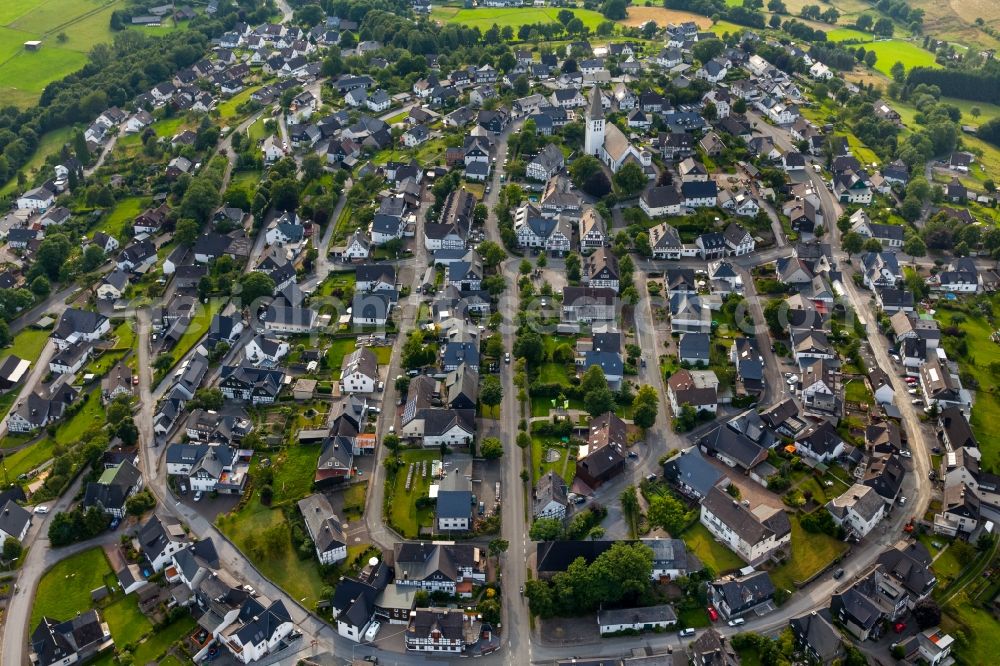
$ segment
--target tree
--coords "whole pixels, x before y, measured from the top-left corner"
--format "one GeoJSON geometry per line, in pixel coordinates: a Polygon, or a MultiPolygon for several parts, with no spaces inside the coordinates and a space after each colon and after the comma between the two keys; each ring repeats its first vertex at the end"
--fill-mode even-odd
{"type": "Polygon", "coordinates": [[[47,297],[51,290],[51,284],[48,278],[42,274],[33,279],[30,286],[30,290],[37,296],[41,298],[47,297]]]}
{"type": "Polygon", "coordinates": [[[851,231],[845,234],[842,238],[842,248],[848,255],[848,257],[861,251],[864,245],[865,238],[856,232],[851,231]]]}
{"type": "Polygon", "coordinates": [[[644,429],[648,429],[654,425],[658,411],[659,399],[658,395],[653,387],[648,385],[642,385],[633,400],[633,422],[638,426],[644,429]]]}
{"type": "Polygon", "coordinates": [[[572,35],[577,34],[582,34],[584,31],[584,24],[582,20],[578,17],[574,17],[566,26],[567,33],[572,35]]]}
{"type": "Polygon", "coordinates": [[[870,50],[865,54],[864,61],[869,68],[873,68],[877,60],[877,55],[874,50],[870,50]]]}
{"type": "Polygon", "coordinates": [[[495,409],[502,402],[503,396],[503,387],[498,376],[490,374],[483,379],[480,391],[480,401],[487,406],[495,409]]]}
{"type": "Polygon", "coordinates": [[[781,24],[781,17],[777,14],[772,14],[768,22],[769,26],[775,29],[780,28],[781,24]]]}
{"type": "Polygon", "coordinates": [[[500,264],[505,259],[507,255],[503,248],[498,243],[488,240],[481,243],[478,248],[479,253],[483,260],[484,266],[488,268],[494,268],[500,264]]]}
{"type": "Polygon", "coordinates": [[[563,531],[563,526],[561,521],[555,518],[540,518],[535,520],[530,529],[529,534],[530,538],[535,541],[553,541],[561,538],[563,531]]]}
{"type": "Polygon", "coordinates": [[[580,393],[585,394],[595,390],[608,388],[607,380],[601,367],[595,365],[590,367],[581,378],[580,385],[580,393]]]}
{"type": "Polygon", "coordinates": [[[317,152],[311,152],[302,158],[302,172],[304,181],[308,183],[319,178],[323,174],[324,161],[317,152]]]}
{"type": "Polygon", "coordinates": [[[894,25],[891,19],[882,17],[878,19],[874,24],[873,29],[874,34],[885,37],[891,37],[894,30],[894,25]]]}
{"type": "Polygon", "coordinates": [[[686,527],[690,519],[688,511],[683,503],[671,494],[652,494],[649,499],[648,518],[651,524],[661,527],[673,536],[678,536],[686,527]]]}
{"type": "Polygon", "coordinates": [[[582,261],[579,255],[572,253],[565,258],[564,266],[565,264],[567,279],[572,282],[579,282],[581,275],[582,261]]]}
{"type": "Polygon", "coordinates": [[[920,630],[924,630],[929,628],[939,626],[941,619],[941,610],[937,603],[930,597],[926,597],[918,602],[914,607],[912,612],[920,630]]]}
{"type": "Polygon", "coordinates": [[[874,20],[872,16],[867,14],[860,14],[855,23],[856,28],[861,31],[869,31],[874,23],[874,20]]]}
{"type": "Polygon", "coordinates": [[[603,16],[608,19],[613,21],[624,20],[627,16],[627,5],[626,0],[605,0],[601,6],[600,11],[603,16]]]}
{"type": "Polygon", "coordinates": [[[905,67],[900,61],[896,61],[892,66],[890,70],[890,74],[895,82],[903,83],[905,79],[905,67]]]}
{"type": "Polygon", "coordinates": [[[19,558],[23,551],[22,544],[14,537],[9,536],[4,540],[2,554],[3,560],[10,562],[19,558]]]}
{"type": "Polygon", "coordinates": [[[531,445],[531,437],[528,433],[524,431],[520,431],[517,436],[516,441],[517,446],[523,449],[531,445]]]}
{"type": "Polygon", "coordinates": [[[496,559],[499,566],[499,557],[509,549],[509,541],[501,538],[495,538],[490,541],[488,547],[490,555],[496,559]]]}
{"type": "Polygon", "coordinates": [[[647,182],[647,179],[641,166],[633,162],[628,162],[620,168],[614,176],[614,182],[624,196],[629,197],[643,190],[647,182]]]}
{"type": "Polygon", "coordinates": [[[383,445],[395,455],[398,451],[401,445],[401,440],[398,435],[391,433],[383,437],[383,445]]]}
{"type": "Polygon", "coordinates": [[[704,64],[721,54],[725,48],[725,43],[719,39],[712,39],[700,40],[696,42],[692,50],[694,57],[700,62],[704,64]]]}
{"type": "Polygon", "coordinates": [[[638,531],[638,523],[641,516],[641,511],[635,486],[629,484],[620,494],[619,499],[623,517],[629,527],[629,533],[631,538],[636,538],[638,531]]]}
{"type": "Polygon", "coordinates": [[[174,237],[180,244],[189,247],[193,245],[197,239],[200,232],[200,227],[199,223],[192,219],[181,219],[176,223],[174,237]]]}
{"type": "Polygon", "coordinates": [[[41,242],[36,253],[36,267],[52,280],[58,280],[62,269],[66,262],[72,249],[72,245],[67,237],[60,233],[54,233],[46,236],[41,242]]]}
{"type": "Polygon", "coordinates": [[[253,271],[241,277],[239,283],[240,286],[239,297],[243,306],[246,307],[265,297],[270,297],[274,295],[275,283],[273,279],[268,275],[257,271],[253,271]]]}
{"type": "Polygon", "coordinates": [[[503,455],[504,451],[502,443],[499,438],[491,437],[487,437],[481,443],[480,448],[480,452],[483,457],[488,460],[494,460],[499,458],[503,455]]]}
{"type": "Polygon", "coordinates": [[[914,234],[905,241],[902,247],[902,251],[914,258],[926,256],[927,248],[924,242],[919,236],[914,234]]]}
{"type": "Polygon", "coordinates": [[[556,614],[557,610],[553,589],[549,584],[544,581],[532,579],[526,582],[525,589],[525,595],[529,601],[529,608],[533,614],[542,618],[548,618],[552,617],[556,614]]]}
{"type": "Polygon", "coordinates": [[[153,509],[156,504],[156,500],[150,491],[144,490],[129,497],[126,501],[126,510],[129,515],[136,516],[140,516],[153,509]]]}
{"type": "Polygon", "coordinates": [[[614,394],[609,388],[605,387],[592,390],[584,395],[584,407],[590,415],[595,417],[608,412],[612,410],[614,406],[614,394]]]}
{"type": "Polygon", "coordinates": [[[276,180],[272,183],[270,192],[271,196],[271,204],[277,210],[287,211],[294,210],[298,207],[299,199],[299,186],[294,178],[284,178],[276,180]]]}
{"type": "Polygon", "coordinates": [[[169,354],[160,354],[153,362],[153,368],[159,372],[164,373],[174,366],[174,358],[169,354]]]}
{"type": "Polygon", "coordinates": [[[882,245],[879,239],[875,238],[869,238],[864,241],[863,248],[864,252],[882,252],[882,245]]]}
{"type": "Polygon", "coordinates": [[[582,190],[589,179],[597,174],[602,172],[602,167],[600,161],[595,157],[590,155],[586,155],[578,158],[571,163],[569,168],[569,172],[574,185],[582,190]]]}
{"type": "Polygon", "coordinates": [[[787,8],[783,0],[770,0],[767,4],[768,11],[777,14],[788,14],[787,8]]]}
{"type": "Polygon", "coordinates": [[[545,353],[544,344],[539,334],[534,331],[526,331],[517,336],[514,343],[513,350],[513,355],[517,358],[524,358],[526,362],[529,366],[536,366],[543,362],[545,353]]]}
{"type": "Polygon", "coordinates": [[[207,178],[193,179],[184,194],[181,202],[180,211],[181,217],[193,219],[203,223],[207,222],[212,214],[218,207],[220,203],[220,196],[217,185],[207,178]]]}

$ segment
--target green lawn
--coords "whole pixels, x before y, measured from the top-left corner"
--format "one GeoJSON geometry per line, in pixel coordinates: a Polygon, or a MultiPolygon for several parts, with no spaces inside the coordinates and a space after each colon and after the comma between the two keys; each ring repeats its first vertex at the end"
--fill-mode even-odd
{"type": "MultiPolygon", "coordinates": [[[[522,25],[540,23],[557,23],[558,8],[543,7],[539,8],[491,8],[461,9],[454,7],[445,7],[435,6],[431,13],[431,19],[445,23],[458,23],[469,28],[478,27],[484,32],[488,30],[495,24],[501,28],[511,25],[516,30],[522,25]]],[[[605,19],[600,13],[590,10],[570,9],[592,32],[605,19]]]]}
{"type": "Polygon", "coordinates": [[[105,576],[113,573],[101,548],[97,547],[77,554],[58,563],[43,575],[39,583],[32,609],[30,625],[34,629],[43,615],[60,620],[66,620],[75,616],[77,612],[91,607],[90,592],[95,589],[104,585],[105,576]]]}
{"type": "Polygon", "coordinates": [[[387,478],[388,491],[386,496],[391,497],[389,509],[389,523],[406,538],[418,538],[419,528],[432,526],[434,511],[433,506],[417,510],[416,499],[427,496],[431,485],[430,466],[432,460],[440,459],[440,452],[436,450],[405,450],[400,454],[406,465],[397,472],[393,483],[387,478]],[[414,470],[410,491],[405,490],[409,463],[420,463],[427,460],[429,473],[425,479],[419,471],[419,466],[414,470]]]}
{"type": "MultiPolygon", "coordinates": [[[[552,401],[557,399],[544,396],[531,396],[531,402],[532,416],[547,416],[553,408],[552,401]]],[[[583,403],[575,399],[569,399],[569,409],[584,409],[583,403]]],[[[560,409],[563,406],[559,405],[560,409]]]]}
{"type": "Polygon", "coordinates": [[[0,360],[4,360],[12,354],[22,359],[34,362],[38,359],[50,336],[51,331],[28,326],[15,335],[12,345],[0,351],[0,360]]]}
{"type": "Polygon", "coordinates": [[[84,405],[71,418],[60,425],[56,430],[55,439],[57,444],[67,446],[79,442],[85,432],[95,426],[100,426],[105,422],[106,416],[99,389],[95,389],[84,399],[81,395],[77,400],[85,400],[84,405]]]}
{"type": "MultiPolygon", "coordinates": [[[[73,127],[64,127],[43,134],[39,141],[36,151],[21,170],[27,175],[30,181],[35,173],[42,168],[49,156],[59,153],[64,145],[72,139],[73,127]]],[[[0,191],[0,195],[10,193],[18,190],[16,173],[0,191]]],[[[3,36],[3,32],[0,28],[0,40],[3,36]]]]}
{"type": "Polygon", "coordinates": [[[869,403],[874,399],[864,380],[860,378],[856,378],[851,380],[845,384],[845,399],[850,402],[863,403],[869,403]]]}
{"type": "Polygon", "coordinates": [[[377,361],[380,366],[384,366],[390,364],[393,348],[390,346],[376,346],[371,348],[372,352],[375,354],[377,361]]]}
{"type": "Polygon", "coordinates": [[[337,338],[333,339],[327,352],[327,363],[335,378],[340,378],[340,371],[344,357],[356,350],[356,338],[337,338]]]}
{"type": "MultiPolygon", "coordinates": [[[[951,359],[958,360],[963,371],[971,373],[983,387],[995,386],[996,381],[990,370],[991,364],[1000,362],[1000,346],[990,340],[993,328],[984,317],[971,317],[945,307],[937,307],[936,316],[942,328],[951,326],[955,315],[960,314],[965,319],[956,325],[964,332],[968,351],[968,358],[960,358],[953,350],[953,341],[949,335],[944,338],[943,344],[951,359]]],[[[993,392],[980,390],[976,394],[976,398],[972,411],[971,424],[981,447],[983,468],[994,471],[1000,470],[1000,442],[996,436],[996,424],[1000,422],[1000,398],[993,392]]],[[[1000,298],[995,296],[992,300],[995,312],[997,312],[1000,298]]]]}
{"type": "Polygon", "coordinates": [[[134,664],[143,664],[157,662],[161,666],[171,663],[172,657],[162,660],[158,660],[172,645],[194,631],[197,625],[193,617],[186,613],[179,619],[165,628],[151,634],[136,649],[134,653],[134,664]]]}
{"type": "Polygon", "coordinates": [[[176,363],[185,356],[208,332],[213,318],[223,307],[223,298],[210,298],[207,304],[198,302],[196,314],[190,323],[175,347],[170,351],[176,363]]]}
{"type": "Polygon", "coordinates": [[[968,640],[966,645],[957,644],[956,651],[960,663],[976,666],[991,666],[996,663],[997,647],[1000,643],[1000,622],[988,611],[976,605],[962,592],[955,597],[944,610],[941,625],[944,630],[953,633],[960,632],[968,640]]]}
{"type": "Polygon", "coordinates": [[[701,560],[703,564],[711,568],[718,574],[742,568],[746,565],[741,558],[714,539],[705,526],[697,522],[680,535],[689,549],[701,560]]]}
{"type": "Polygon", "coordinates": [[[237,107],[243,104],[249,100],[252,94],[258,90],[260,86],[252,86],[228,99],[222,102],[218,106],[221,120],[223,124],[228,124],[234,118],[238,116],[237,107]]]}
{"type": "Polygon", "coordinates": [[[111,633],[115,640],[117,646],[123,646],[127,644],[134,644],[153,630],[152,622],[140,611],[135,596],[123,596],[101,611],[103,618],[108,622],[111,633]]]}
{"type": "Polygon", "coordinates": [[[570,371],[566,364],[560,363],[547,362],[540,365],[538,371],[538,378],[541,383],[548,384],[558,384],[564,386],[570,386],[570,371]]]}
{"type": "MultiPolygon", "coordinates": [[[[258,538],[264,531],[275,526],[288,524],[283,511],[260,505],[258,493],[254,491],[253,496],[244,508],[237,513],[217,517],[217,525],[254,563],[264,575],[310,608],[318,599],[318,594],[324,583],[319,573],[318,562],[313,558],[300,561],[293,548],[290,538],[283,541],[276,552],[260,553],[256,551],[258,538]]],[[[274,487],[276,498],[280,487],[276,481],[274,487]]]]}
{"type": "Polygon", "coordinates": [[[836,28],[826,32],[827,40],[833,42],[839,42],[847,40],[855,40],[863,42],[870,42],[873,38],[872,34],[863,32],[852,28],[836,28]]]}
{"type": "Polygon", "coordinates": [[[545,438],[534,436],[531,444],[532,471],[537,479],[551,471],[560,475],[567,484],[571,484],[575,476],[575,461],[569,459],[571,447],[556,439],[549,437],[545,438]],[[560,457],[557,461],[551,462],[546,461],[546,453],[552,447],[560,452],[560,457]]]}
{"type": "Polygon", "coordinates": [[[53,438],[47,437],[6,457],[5,462],[10,478],[14,478],[22,474],[26,474],[33,469],[52,458],[55,445],[53,438]]]}
{"type": "Polygon", "coordinates": [[[233,171],[229,185],[230,189],[242,189],[251,195],[255,192],[257,185],[261,179],[261,173],[256,170],[247,170],[243,171],[233,171]]]}
{"type": "Polygon", "coordinates": [[[126,229],[131,223],[148,205],[148,200],[141,197],[132,197],[119,200],[112,211],[106,213],[94,231],[100,231],[112,236],[121,241],[126,240],[130,234],[126,234],[126,229]]]}
{"type": "Polygon", "coordinates": [[[356,274],[354,270],[332,272],[319,284],[313,296],[327,298],[335,296],[335,292],[349,298],[354,293],[356,284],[356,274]]]}
{"type": "Polygon", "coordinates": [[[781,589],[796,590],[795,582],[804,581],[828,565],[847,550],[847,544],[830,535],[809,533],[802,529],[798,516],[790,516],[792,532],[791,558],[782,565],[769,572],[776,588],[781,589]]]}

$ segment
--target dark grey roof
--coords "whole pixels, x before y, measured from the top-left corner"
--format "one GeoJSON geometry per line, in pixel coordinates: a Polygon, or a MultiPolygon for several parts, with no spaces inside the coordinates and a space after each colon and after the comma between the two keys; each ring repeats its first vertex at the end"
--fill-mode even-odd
{"type": "Polygon", "coordinates": [[[837,630],[822,613],[814,612],[796,618],[792,618],[789,623],[796,638],[800,643],[806,645],[819,659],[823,663],[832,663],[843,651],[843,643],[841,635],[837,630]]]}
{"type": "Polygon", "coordinates": [[[568,540],[564,541],[555,541],[541,542],[536,545],[536,571],[540,574],[552,574],[566,570],[572,562],[581,557],[589,564],[596,560],[598,556],[610,549],[617,542],[608,540],[581,540],[577,541],[568,540]]]}
{"type": "Polygon", "coordinates": [[[713,582],[712,585],[715,596],[724,599],[732,615],[737,615],[773,598],[775,588],[767,572],[759,571],[742,577],[713,582]]]}
{"type": "Polygon", "coordinates": [[[704,496],[725,476],[720,470],[705,459],[698,447],[691,447],[664,463],[664,476],[674,484],[683,484],[695,490],[699,495],[704,496]]]}
{"type": "Polygon", "coordinates": [[[26,510],[20,506],[12,499],[8,499],[2,506],[0,510],[0,530],[10,536],[16,539],[20,539],[22,532],[26,526],[31,520],[31,514],[26,510]]]}
{"type": "Polygon", "coordinates": [[[598,622],[600,626],[634,624],[641,625],[649,623],[659,623],[664,622],[670,624],[676,623],[677,616],[672,606],[668,604],[633,608],[601,610],[598,614],[598,622]]]}
{"type": "Polygon", "coordinates": [[[438,492],[436,511],[437,518],[471,518],[472,510],[472,493],[469,491],[455,491],[443,490],[438,492]]]}
{"type": "Polygon", "coordinates": [[[683,359],[691,359],[704,360],[707,364],[710,354],[710,336],[706,333],[689,333],[682,334],[679,343],[679,357],[683,359]]]}

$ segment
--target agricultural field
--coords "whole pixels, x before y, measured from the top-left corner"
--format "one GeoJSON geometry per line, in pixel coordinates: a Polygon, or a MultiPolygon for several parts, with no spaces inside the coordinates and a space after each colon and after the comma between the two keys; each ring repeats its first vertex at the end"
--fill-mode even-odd
{"type": "MultiPolygon", "coordinates": [[[[114,39],[109,23],[112,12],[125,6],[125,0],[9,0],[0,6],[0,95],[5,102],[25,107],[35,103],[46,85],[75,71],[86,63],[88,51],[96,44],[114,39]],[[28,52],[23,49],[23,43],[30,40],[39,40],[44,43],[38,52],[28,52]]],[[[173,28],[167,26],[153,29],[153,34],[162,33],[173,28]]]]}
{"type": "Polygon", "coordinates": [[[928,67],[935,68],[940,67],[935,63],[934,55],[914,43],[898,40],[889,40],[864,45],[867,51],[874,51],[877,56],[875,69],[884,74],[889,75],[890,69],[897,61],[902,63],[907,71],[915,67],[928,67]]]}
{"type": "Polygon", "coordinates": [[[632,5],[627,10],[628,14],[627,18],[618,22],[627,26],[640,26],[649,21],[653,21],[661,28],[671,23],[677,24],[688,21],[693,21],[702,29],[707,29],[711,27],[712,23],[711,19],[705,16],[689,12],[658,7],[649,7],[632,5]]]}
{"type": "MultiPolygon", "coordinates": [[[[431,18],[442,23],[459,23],[466,27],[476,27],[485,32],[495,24],[501,28],[508,26],[516,29],[525,24],[546,23],[558,22],[557,15],[560,9],[547,7],[537,8],[490,8],[462,9],[455,7],[433,7],[431,14],[431,18]]],[[[585,26],[594,31],[605,19],[599,12],[589,10],[573,9],[573,13],[582,20],[585,26]]]]}

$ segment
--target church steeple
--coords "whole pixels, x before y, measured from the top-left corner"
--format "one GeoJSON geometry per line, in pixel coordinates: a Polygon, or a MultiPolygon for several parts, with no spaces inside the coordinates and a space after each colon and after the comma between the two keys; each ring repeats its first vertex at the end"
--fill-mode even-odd
{"type": "Polygon", "coordinates": [[[594,85],[591,92],[590,103],[586,115],[585,142],[585,153],[602,158],[601,152],[603,149],[605,137],[605,118],[603,108],[601,91],[598,86],[594,85]]]}
{"type": "Polygon", "coordinates": [[[603,120],[604,116],[603,105],[601,99],[601,93],[596,83],[592,88],[590,99],[590,105],[588,111],[588,121],[595,120],[603,120]]]}

